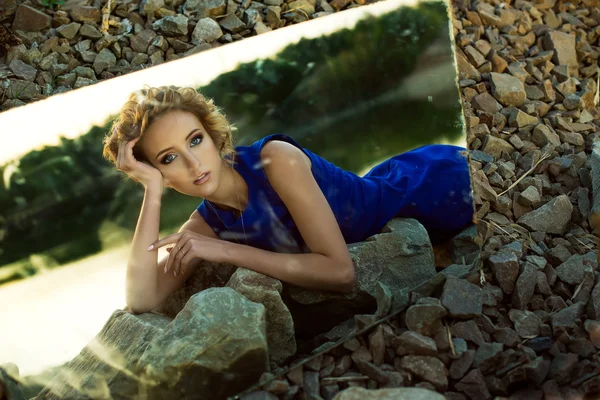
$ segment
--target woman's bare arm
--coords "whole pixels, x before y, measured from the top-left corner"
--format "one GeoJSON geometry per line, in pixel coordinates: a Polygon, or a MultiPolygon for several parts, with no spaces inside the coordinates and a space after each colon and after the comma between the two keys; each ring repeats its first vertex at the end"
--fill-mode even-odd
{"type": "Polygon", "coordinates": [[[147,309],[148,303],[153,301],[154,295],[157,291],[157,252],[146,252],[147,246],[157,239],[159,231],[160,212],[162,192],[162,185],[150,185],[145,187],[144,198],[133,239],[126,271],[126,302],[129,308],[134,312],[147,309]]]}
{"type": "MultiPolygon", "coordinates": [[[[158,262],[158,252],[147,252],[147,247],[158,239],[162,188],[148,186],[145,192],[145,196],[132,243],[126,277],[126,302],[130,310],[136,313],[148,312],[158,306],[173,292],[182,286],[186,279],[191,275],[193,268],[189,268],[177,276],[162,272],[167,262],[168,255],[158,262]]],[[[179,232],[187,231],[197,233],[216,238],[214,232],[195,210],[188,221],[180,228],[179,232]]]]}
{"type": "Polygon", "coordinates": [[[261,152],[264,168],[270,183],[287,207],[311,253],[305,254],[286,254],[276,253],[237,244],[229,244],[226,254],[226,261],[239,266],[243,266],[283,281],[307,288],[344,292],[352,290],[355,278],[354,267],[346,244],[332,210],[313,176],[308,157],[300,150],[288,143],[280,141],[273,141],[266,144],[261,152]]]}

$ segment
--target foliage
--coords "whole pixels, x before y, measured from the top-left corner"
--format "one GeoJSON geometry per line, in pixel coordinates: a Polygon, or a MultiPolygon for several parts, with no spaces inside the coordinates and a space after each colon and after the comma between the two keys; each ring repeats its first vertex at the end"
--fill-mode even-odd
{"type": "Polygon", "coordinates": [[[55,6],[58,7],[65,4],[65,0],[40,0],[40,3],[46,7],[51,8],[49,9],[54,9],[55,6]]]}

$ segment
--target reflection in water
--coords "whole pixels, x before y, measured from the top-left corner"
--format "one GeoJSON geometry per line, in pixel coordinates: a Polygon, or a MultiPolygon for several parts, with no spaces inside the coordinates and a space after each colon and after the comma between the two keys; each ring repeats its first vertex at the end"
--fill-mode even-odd
{"type": "MultiPolygon", "coordinates": [[[[345,30],[328,37],[302,41],[273,58],[245,64],[236,70],[222,75],[201,90],[221,106],[238,128],[238,144],[244,145],[268,134],[278,132],[287,134],[309,149],[344,169],[360,174],[381,160],[424,144],[443,141],[455,142],[463,136],[460,106],[450,44],[446,6],[442,3],[429,3],[413,8],[404,8],[383,16],[362,21],[352,30],[345,30]]],[[[110,120],[104,127],[95,127],[76,140],[63,139],[61,146],[35,151],[0,169],[4,184],[0,188],[0,268],[0,283],[17,279],[85,257],[118,244],[127,243],[136,224],[143,193],[140,186],[124,179],[101,158],[101,142],[110,120]]],[[[166,231],[177,229],[201,201],[169,190],[163,197],[161,228],[166,231]]],[[[122,286],[110,286],[117,290],[109,296],[121,305],[122,286]]],[[[124,259],[106,261],[105,266],[118,266],[111,274],[122,268],[124,259]]],[[[17,355],[1,353],[0,362],[11,361],[17,355]]],[[[12,338],[19,338],[19,331],[12,331],[12,338]]],[[[79,295],[81,307],[88,302],[79,295]]],[[[63,304],[55,303],[56,307],[69,309],[63,304]]],[[[6,320],[18,317],[11,313],[6,320]]],[[[80,313],[94,313],[88,309],[80,313]]]]}

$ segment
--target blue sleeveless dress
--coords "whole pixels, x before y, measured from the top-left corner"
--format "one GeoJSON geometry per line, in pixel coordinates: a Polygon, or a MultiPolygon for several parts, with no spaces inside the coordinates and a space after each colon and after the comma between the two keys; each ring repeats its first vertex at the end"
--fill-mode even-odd
{"type": "Polygon", "coordinates": [[[311,159],[313,176],[329,202],[347,244],[358,242],[378,233],[389,220],[395,217],[415,218],[425,226],[433,243],[446,240],[459,232],[472,222],[474,211],[467,157],[460,154],[463,148],[449,145],[427,145],[393,157],[375,166],[362,178],[353,173],[345,171],[301,146],[287,135],[275,134],[266,137],[249,146],[237,146],[235,168],[248,184],[248,204],[240,219],[231,211],[223,210],[205,200],[198,206],[197,210],[220,238],[263,249],[283,253],[296,253],[309,251],[294,221],[283,202],[268,181],[260,157],[261,150],[268,141],[281,140],[292,144],[300,149],[311,159]]]}

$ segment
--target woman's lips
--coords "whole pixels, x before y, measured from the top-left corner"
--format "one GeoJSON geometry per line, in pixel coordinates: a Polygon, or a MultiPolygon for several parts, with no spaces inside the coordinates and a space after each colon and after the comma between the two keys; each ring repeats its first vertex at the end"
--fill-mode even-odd
{"type": "Polygon", "coordinates": [[[205,174],[204,175],[201,179],[194,181],[194,184],[199,185],[205,183],[210,177],[210,172],[209,172],[205,174]]]}

